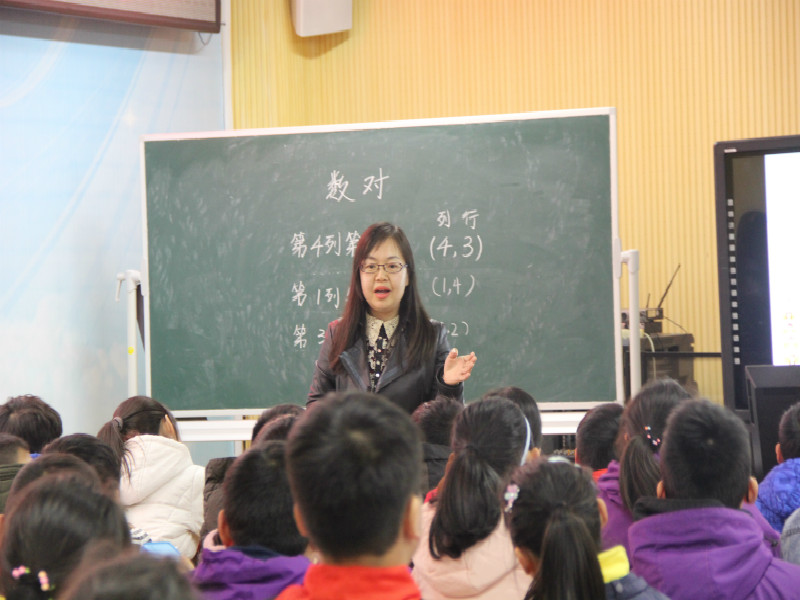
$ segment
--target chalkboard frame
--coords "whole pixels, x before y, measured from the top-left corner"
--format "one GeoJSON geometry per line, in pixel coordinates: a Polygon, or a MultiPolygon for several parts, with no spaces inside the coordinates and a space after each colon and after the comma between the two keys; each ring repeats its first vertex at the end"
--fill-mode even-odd
{"type": "MultiPolygon", "coordinates": [[[[611,201],[611,238],[608,245],[613,274],[611,285],[613,300],[613,314],[608,317],[613,323],[613,331],[618,332],[621,326],[620,294],[619,289],[621,243],[619,239],[616,120],[616,109],[608,107],[598,108],[460,117],[301,127],[291,127],[224,131],[196,132],[192,133],[142,136],[141,141],[143,231],[143,246],[142,291],[144,298],[145,339],[149,341],[151,328],[150,309],[150,280],[148,250],[147,184],[145,158],[145,144],[150,142],[192,140],[270,135],[293,135],[449,125],[465,125],[539,119],[556,119],[574,117],[603,116],[608,118],[609,134],[609,193],[611,201]]],[[[175,411],[177,415],[184,418],[221,417],[252,414],[252,409],[209,409],[175,411]]],[[[616,401],[623,402],[624,394],[621,339],[619,335],[614,335],[614,358],[616,401]]],[[[543,412],[584,411],[599,403],[595,402],[542,402],[539,407],[543,412]]],[[[151,344],[145,343],[145,363],[146,393],[153,395],[151,344]]]]}

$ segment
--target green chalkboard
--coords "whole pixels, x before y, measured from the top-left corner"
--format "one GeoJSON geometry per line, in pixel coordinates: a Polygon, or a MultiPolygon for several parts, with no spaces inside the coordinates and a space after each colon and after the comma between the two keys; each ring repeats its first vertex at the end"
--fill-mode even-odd
{"type": "Polygon", "coordinates": [[[145,139],[143,146],[145,183],[148,386],[151,394],[172,408],[208,410],[260,408],[284,402],[304,403],[324,328],[342,312],[349,279],[352,248],[360,232],[373,222],[385,220],[401,225],[413,245],[422,297],[431,317],[447,323],[452,346],[478,354],[478,362],[464,392],[468,401],[497,385],[520,385],[542,402],[607,402],[615,399],[614,306],[612,256],[616,207],[612,192],[615,134],[612,108],[570,113],[542,113],[456,120],[414,121],[341,128],[260,130],[145,139]]]}

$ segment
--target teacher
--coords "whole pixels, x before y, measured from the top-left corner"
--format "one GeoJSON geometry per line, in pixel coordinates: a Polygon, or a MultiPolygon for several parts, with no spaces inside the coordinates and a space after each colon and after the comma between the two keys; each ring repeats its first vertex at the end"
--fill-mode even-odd
{"type": "Polygon", "coordinates": [[[356,390],[380,393],[411,413],[419,405],[441,395],[463,401],[463,381],[469,377],[476,360],[474,353],[459,357],[457,349],[450,349],[444,324],[429,318],[418,294],[413,255],[408,239],[398,226],[383,221],[368,227],[361,236],[354,254],[350,285],[343,316],[329,325],[317,361],[306,404],[315,402],[331,391],[356,390]]]}

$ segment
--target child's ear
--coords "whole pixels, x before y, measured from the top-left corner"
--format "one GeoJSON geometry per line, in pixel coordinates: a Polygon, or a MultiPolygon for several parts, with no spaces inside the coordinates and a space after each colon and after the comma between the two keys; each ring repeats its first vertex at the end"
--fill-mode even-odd
{"type": "Polygon", "coordinates": [[[217,520],[218,532],[222,544],[227,548],[233,546],[234,542],[231,535],[229,524],[225,516],[224,509],[219,511],[217,520]]]}
{"type": "Polygon", "coordinates": [[[748,483],[748,489],[744,498],[742,502],[746,502],[750,504],[754,504],[758,497],[758,491],[759,487],[756,478],[751,476],[748,483]]]}
{"type": "Polygon", "coordinates": [[[666,495],[663,480],[660,480],[657,485],[656,494],[658,499],[666,499],[666,495]]]}
{"type": "Polygon", "coordinates": [[[541,456],[541,448],[535,447],[530,449],[527,453],[526,458],[526,463],[535,460],[541,456]]]}
{"type": "Polygon", "coordinates": [[[297,503],[294,503],[293,508],[293,514],[296,525],[299,533],[304,537],[309,538],[308,531],[307,529],[299,507],[297,503]]]}
{"type": "Polygon", "coordinates": [[[526,574],[533,576],[538,572],[539,564],[538,558],[528,549],[518,547],[514,547],[515,556],[522,567],[526,574]]]}
{"type": "Polygon", "coordinates": [[[407,540],[414,542],[415,547],[422,535],[421,517],[422,497],[414,493],[408,501],[401,528],[402,536],[407,540]]]}
{"type": "Polygon", "coordinates": [[[597,499],[598,511],[599,512],[601,528],[605,527],[608,521],[608,511],[607,506],[605,502],[602,498],[598,497],[597,499]]]}
{"type": "Polygon", "coordinates": [[[775,447],[776,456],[777,462],[778,464],[782,464],[784,461],[784,459],[780,445],[780,443],[777,443],[775,447]]]}

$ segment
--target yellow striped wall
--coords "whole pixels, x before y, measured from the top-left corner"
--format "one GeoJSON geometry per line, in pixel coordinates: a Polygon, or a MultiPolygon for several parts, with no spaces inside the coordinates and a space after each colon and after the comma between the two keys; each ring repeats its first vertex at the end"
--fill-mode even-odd
{"type": "MultiPolygon", "coordinates": [[[[695,335],[695,350],[719,351],[719,330],[712,148],[714,141],[800,133],[800,3],[796,0],[353,0],[353,29],[347,32],[312,38],[296,37],[291,23],[290,0],[232,0],[231,30],[233,65],[234,124],[238,128],[308,125],[610,106],[618,110],[620,225],[623,248],[637,248],[641,254],[640,303],[656,304],[678,263],[682,267],[664,304],[667,317],[695,335]]],[[[695,370],[701,393],[721,402],[720,360],[697,360],[695,370]]],[[[680,331],[679,326],[667,323],[666,331],[680,331]]]]}

